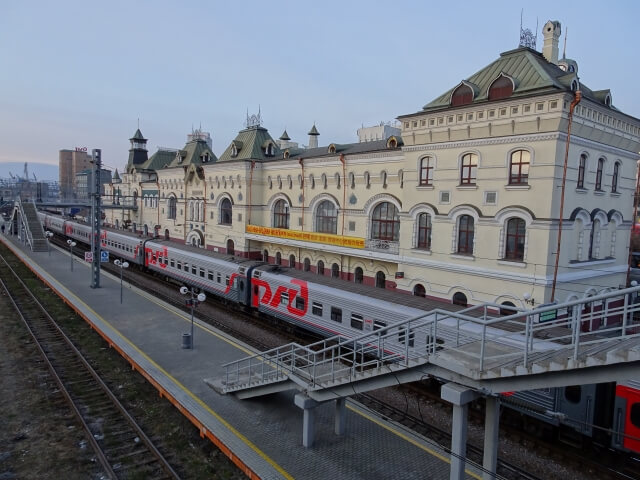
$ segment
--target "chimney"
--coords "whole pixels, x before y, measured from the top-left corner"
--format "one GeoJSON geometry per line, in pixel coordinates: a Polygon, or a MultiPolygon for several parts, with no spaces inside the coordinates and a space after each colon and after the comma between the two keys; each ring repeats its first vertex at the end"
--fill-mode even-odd
{"type": "Polygon", "coordinates": [[[543,28],[544,43],[542,53],[549,63],[558,64],[559,50],[559,40],[561,33],[561,25],[559,21],[548,21],[543,28]]]}

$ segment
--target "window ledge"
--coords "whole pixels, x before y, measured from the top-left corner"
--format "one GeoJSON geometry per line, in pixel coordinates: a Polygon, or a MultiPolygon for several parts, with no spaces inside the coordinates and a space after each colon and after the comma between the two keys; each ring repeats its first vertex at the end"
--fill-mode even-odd
{"type": "Polygon", "coordinates": [[[602,190],[594,190],[594,195],[601,196],[605,194],[606,193],[602,190]]]}
{"type": "Polygon", "coordinates": [[[468,185],[464,184],[466,185],[458,185],[456,188],[459,190],[477,190],[478,188],[478,186],[474,184],[472,185],[468,185]]]}
{"type": "Polygon", "coordinates": [[[431,255],[432,253],[433,252],[429,249],[426,249],[415,247],[414,246],[413,251],[423,255],[431,255]]]}
{"type": "Polygon", "coordinates": [[[434,190],[434,185],[430,184],[428,185],[417,185],[417,189],[420,190],[434,190]]]}
{"type": "Polygon", "coordinates": [[[526,184],[519,185],[515,185],[507,184],[509,185],[505,185],[505,189],[508,190],[528,190],[532,187],[530,185],[526,184]]]}
{"type": "Polygon", "coordinates": [[[500,265],[504,265],[521,268],[524,268],[528,265],[524,262],[520,261],[514,261],[502,259],[500,259],[496,262],[500,265]]]}
{"type": "Polygon", "coordinates": [[[620,197],[621,195],[621,193],[619,192],[610,192],[610,195],[613,197],[620,197]]]}
{"type": "Polygon", "coordinates": [[[576,193],[581,194],[585,194],[589,191],[587,189],[583,188],[576,188],[575,191],[576,193]]]}
{"type": "Polygon", "coordinates": [[[216,225],[219,227],[223,227],[230,228],[234,225],[230,224],[224,224],[220,223],[216,225]]]}
{"type": "Polygon", "coordinates": [[[454,253],[450,255],[451,258],[464,260],[469,261],[475,261],[475,256],[471,255],[460,254],[458,253],[454,253]]]}
{"type": "Polygon", "coordinates": [[[615,258],[607,258],[605,259],[595,259],[583,261],[572,261],[568,264],[568,268],[580,268],[584,266],[590,266],[606,264],[612,264],[616,262],[615,258]]]}

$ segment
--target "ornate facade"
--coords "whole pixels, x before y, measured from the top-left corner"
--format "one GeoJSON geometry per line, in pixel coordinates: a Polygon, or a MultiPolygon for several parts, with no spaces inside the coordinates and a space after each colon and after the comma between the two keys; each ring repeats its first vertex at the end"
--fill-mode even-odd
{"type": "MultiPolygon", "coordinates": [[[[414,113],[400,116],[402,134],[377,141],[301,149],[285,134],[276,142],[255,116],[217,159],[203,135],[192,135],[182,150],[162,149],[147,159],[146,142],[139,131],[134,134],[129,162],[120,182],[113,183],[105,202],[137,204],[137,211],[108,210],[106,223],[225,253],[253,258],[412,294],[465,304],[488,302],[524,307],[553,300],[564,301],[625,285],[640,130],[640,122],[613,107],[609,90],[592,91],[580,82],[576,61],[556,58],[560,24],[548,21],[543,30],[550,59],[526,46],[503,53],[497,60],[414,113]],[[557,275],[555,271],[561,203],[564,212],[557,275]],[[568,149],[564,200],[562,193],[564,161],[568,149]],[[568,126],[571,118],[572,128],[568,142],[568,126]]],[[[309,144],[317,142],[319,134],[314,124],[309,144]]]]}

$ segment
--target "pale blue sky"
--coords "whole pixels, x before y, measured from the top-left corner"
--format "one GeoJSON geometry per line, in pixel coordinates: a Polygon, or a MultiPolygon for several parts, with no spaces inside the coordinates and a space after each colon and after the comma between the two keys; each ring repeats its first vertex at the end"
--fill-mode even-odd
{"type": "MultiPolygon", "coordinates": [[[[26,1],[0,0],[0,162],[39,162],[57,164],[58,149],[79,147],[102,148],[104,164],[122,169],[127,159],[129,144],[138,122],[153,154],[157,145],[181,149],[193,125],[213,134],[214,152],[219,155],[243,126],[247,108],[254,114],[260,104],[265,126],[276,139],[285,127],[292,139],[306,145],[308,129],[316,122],[320,144],[357,142],[356,129],[419,110],[426,103],[497,58],[501,52],[518,47],[521,9],[524,5],[524,26],[540,29],[548,19],[561,21],[564,34],[568,26],[567,56],[578,61],[581,80],[592,89],[611,88],[614,106],[629,114],[640,118],[640,98],[637,94],[638,64],[637,30],[640,2],[542,1],[519,4],[514,2],[338,1],[224,1],[26,1]]],[[[542,34],[538,33],[538,51],[542,46],[542,34]]]]}

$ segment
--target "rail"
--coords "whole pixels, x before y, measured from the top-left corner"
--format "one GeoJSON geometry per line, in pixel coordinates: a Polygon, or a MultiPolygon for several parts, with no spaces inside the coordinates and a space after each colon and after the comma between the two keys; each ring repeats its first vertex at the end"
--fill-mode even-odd
{"type": "Polygon", "coordinates": [[[640,338],[640,287],[631,287],[566,303],[519,311],[511,315],[494,318],[489,313],[495,305],[485,304],[454,312],[437,309],[352,338],[341,336],[331,337],[306,346],[292,343],[225,364],[224,390],[229,391],[286,380],[291,380],[311,389],[352,381],[372,370],[379,372],[405,368],[436,361],[439,356],[448,353],[463,357],[472,370],[475,379],[489,378],[491,372],[505,367],[529,369],[534,363],[550,362],[562,357],[568,368],[578,368],[580,360],[590,355],[606,354],[607,349],[629,339],[640,338]]]}
{"type": "Polygon", "coordinates": [[[33,249],[33,236],[28,223],[24,210],[23,203],[21,199],[18,200],[18,205],[20,216],[20,220],[22,225],[24,229],[24,232],[26,236],[26,240],[31,249],[33,249]]]}

